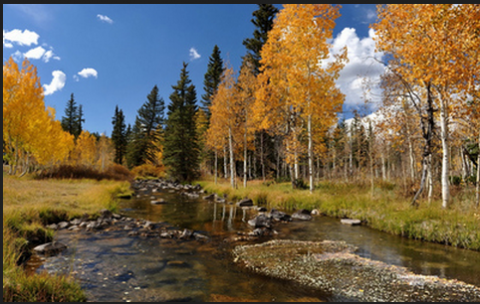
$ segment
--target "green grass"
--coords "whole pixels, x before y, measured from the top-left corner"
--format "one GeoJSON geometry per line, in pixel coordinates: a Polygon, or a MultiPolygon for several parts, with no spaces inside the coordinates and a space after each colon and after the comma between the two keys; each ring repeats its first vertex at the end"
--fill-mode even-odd
{"type": "Polygon", "coordinates": [[[371,227],[381,231],[409,238],[445,244],[457,247],[480,251],[480,211],[469,198],[468,190],[456,193],[449,208],[443,210],[440,200],[435,200],[430,204],[422,200],[418,209],[410,206],[411,198],[403,195],[401,190],[392,183],[378,182],[373,194],[369,185],[357,184],[350,184],[339,182],[322,182],[317,185],[315,190],[312,194],[307,190],[292,189],[291,183],[281,183],[254,181],[249,182],[246,188],[232,189],[227,181],[221,181],[216,185],[210,180],[198,181],[208,193],[228,194],[228,200],[235,201],[245,197],[249,197],[260,206],[275,207],[288,210],[307,209],[317,209],[323,214],[331,217],[344,218],[356,218],[361,220],[371,227]]]}
{"type": "Polygon", "coordinates": [[[118,194],[129,194],[129,182],[84,180],[36,180],[31,177],[16,178],[3,174],[3,300],[7,302],[77,302],[87,300],[78,283],[70,277],[58,276],[53,276],[46,274],[26,274],[19,262],[29,253],[33,245],[51,241],[54,236],[54,231],[47,229],[44,225],[78,217],[86,213],[93,216],[98,215],[100,210],[105,208],[116,212],[118,194]]]}

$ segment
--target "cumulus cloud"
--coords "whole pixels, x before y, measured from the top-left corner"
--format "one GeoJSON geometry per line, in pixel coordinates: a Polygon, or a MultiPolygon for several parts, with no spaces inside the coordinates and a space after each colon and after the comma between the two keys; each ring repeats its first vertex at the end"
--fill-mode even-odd
{"type": "Polygon", "coordinates": [[[15,29],[11,31],[7,31],[3,30],[3,46],[7,48],[11,48],[13,47],[13,43],[15,43],[21,46],[29,46],[33,44],[36,45],[38,44],[38,40],[39,36],[38,34],[32,31],[30,31],[26,29],[22,31],[18,29],[15,29]]]}
{"type": "Polygon", "coordinates": [[[46,51],[43,47],[40,46],[30,50],[23,54],[24,56],[25,57],[29,59],[40,59],[44,55],[46,51]]]}
{"type": "Polygon", "coordinates": [[[61,71],[57,70],[52,72],[53,79],[52,80],[50,84],[42,86],[44,87],[44,94],[45,96],[50,95],[57,91],[62,89],[65,85],[66,79],[66,75],[61,71]]]}
{"type": "Polygon", "coordinates": [[[107,16],[99,14],[97,14],[97,17],[100,21],[105,22],[111,24],[113,24],[113,20],[111,19],[107,16]]]}
{"type": "MultiPolygon", "coordinates": [[[[378,100],[376,100],[380,94],[380,89],[378,86],[379,80],[385,69],[383,65],[377,61],[383,57],[383,53],[375,52],[375,42],[373,39],[375,33],[373,29],[369,29],[369,36],[361,39],[358,36],[354,28],[345,28],[331,42],[332,46],[331,53],[336,54],[340,53],[345,45],[348,50],[348,57],[349,61],[341,72],[336,84],[346,96],[345,101],[345,106],[354,107],[365,104],[363,87],[366,82],[373,85],[367,97],[372,103],[371,108],[376,108],[378,100]]],[[[321,63],[324,66],[333,59],[331,58],[321,63]]]]}
{"type": "Polygon", "coordinates": [[[192,47],[190,50],[190,60],[195,60],[200,58],[201,56],[197,51],[196,49],[192,47]]]}
{"type": "Polygon", "coordinates": [[[21,62],[24,58],[24,56],[21,52],[17,50],[16,52],[11,55],[14,61],[17,62],[21,62]]]}
{"type": "MultiPolygon", "coordinates": [[[[76,74],[84,78],[93,77],[97,78],[98,74],[96,70],[92,68],[85,68],[76,74]]],[[[78,77],[76,79],[78,82],[78,77]]]]}
{"type": "Polygon", "coordinates": [[[48,51],[43,48],[44,47],[39,46],[24,53],[23,56],[29,59],[41,59],[45,62],[48,63],[52,58],[56,60],[60,60],[60,57],[56,56],[53,52],[52,48],[48,51]]]}
{"type": "Polygon", "coordinates": [[[56,56],[53,52],[52,50],[49,50],[45,52],[42,58],[43,61],[47,63],[53,58],[55,60],[60,60],[60,57],[56,56]]]}

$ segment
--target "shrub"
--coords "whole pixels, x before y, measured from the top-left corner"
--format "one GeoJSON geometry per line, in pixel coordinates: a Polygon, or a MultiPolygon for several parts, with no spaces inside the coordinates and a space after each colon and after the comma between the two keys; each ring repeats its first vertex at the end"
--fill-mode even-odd
{"type": "Polygon", "coordinates": [[[133,168],[131,171],[135,179],[152,178],[164,178],[165,176],[165,171],[163,166],[156,166],[152,164],[144,164],[133,168]]]}
{"type": "Polygon", "coordinates": [[[86,179],[103,180],[103,179],[124,181],[127,180],[129,181],[133,179],[133,176],[128,169],[123,166],[116,164],[110,166],[103,172],[95,169],[91,167],[80,165],[76,166],[68,165],[62,165],[50,168],[41,172],[36,174],[35,179],[46,179],[50,178],[61,179],[86,179]]]}
{"type": "Polygon", "coordinates": [[[462,177],[458,176],[450,176],[449,179],[451,184],[455,186],[457,186],[461,185],[462,179],[462,177]]]}

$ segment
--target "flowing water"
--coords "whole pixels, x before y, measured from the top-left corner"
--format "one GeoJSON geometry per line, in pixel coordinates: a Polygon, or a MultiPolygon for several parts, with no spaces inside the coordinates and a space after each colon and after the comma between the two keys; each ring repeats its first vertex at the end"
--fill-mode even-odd
{"type": "MultiPolygon", "coordinates": [[[[127,232],[118,229],[93,232],[75,232],[63,230],[58,232],[56,238],[70,247],[58,256],[46,258],[34,256],[27,266],[41,272],[72,274],[80,281],[90,301],[305,301],[340,301],[347,300],[332,295],[306,289],[287,281],[276,280],[253,274],[235,265],[230,254],[233,244],[223,241],[230,236],[236,235],[237,231],[250,232],[246,221],[256,215],[256,211],[243,209],[230,204],[221,204],[190,198],[166,191],[154,195],[166,200],[169,204],[151,205],[150,199],[142,198],[121,201],[119,214],[126,216],[157,222],[166,222],[182,230],[186,228],[209,236],[210,240],[206,242],[127,236],[127,232]]],[[[297,221],[275,224],[274,229],[279,232],[274,238],[315,241],[328,240],[343,240],[358,247],[360,256],[407,268],[416,274],[433,275],[448,279],[457,279],[480,287],[480,253],[476,252],[402,238],[376,231],[367,227],[342,225],[339,220],[326,217],[314,217],[310,222],[297,221]]],[[[268,240],[264,238],[257,242],[268,240]]]]}

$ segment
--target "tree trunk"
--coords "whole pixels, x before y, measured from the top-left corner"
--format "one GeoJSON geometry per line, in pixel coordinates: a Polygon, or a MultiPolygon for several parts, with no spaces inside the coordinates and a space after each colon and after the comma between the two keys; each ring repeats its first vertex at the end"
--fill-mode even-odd
{"type": "Polygon", "coordinates": [[[265,175],[264,152],[264,131],[261,131],[261,160],[262,174],[262,178],[265,183],[266,178],[265,175]]]}
{"type": "Polygon", "coordinates": [[[243,185],[245,189],[247,185],[247,130],[245,127],[244,140],[244,175],[243,185]]]}
{"type": "Polygon", "coordinates": [[[215,165],[215,171],[214,176],[215,184],[217,184],[217,178],[218,170],[217,172],[218,160],[218,156],[217,149],[215,149],[215,162],[214,167],[215,165]]]}
{"type": "Polygon", "coordinates": [[[298,154],[296,150],[295,149],[294,156],[294,166],[295,180],[298,180],[299,178],[299,171],[298,154]]]}
{"type": "Polygon", "coordinates": [[[314,188],[313,179],[313,149],[312,128],[312,115],[308,115],[308,126],[307,124],[308,132],[308,162],[309,180],[310,186],[309,184],[310,193],[312,193],[314,188]]]}
{"type": "Polygon", "coordinates": [[[224,178],[227,179],[228,179],[228,172],[227,159],[227,155],[226,148],[224,145],[224,178]]]}
{"type": "MultiPolygon", "coordinates": [[[[422,117],[421,120],[421,124],[422,134],[425,142],[424,147],[422,158],[422,176],[419,189],[413,199],[411,205],[413,206],[417,205],[416,201],[422,192],[424,188],[428,169],[428,162],[427,158],[431,155],[432,140],[434,124],[434,119],[433,98],[431,95],[431,85],[427,84],[427,116],[426,123],[422,117]]],[[[423,116],[420,109],[418,109],[420,117],[423,116]]]]}
{"type": "Polygon", "coordinates": [[[447,119],[448,121],[447,105],[445,100],[441,99],[440,115],[441,135],[442,148],[443,152],[442,159],[442,174],[441,178],[442,184],[442,207],[447,208],[449,201],[450,197],[449,188],[449,179],[448,181],[449,173],[449,149],[448,134],[448,130],[447,119]]]}
{"type": "Polygon", "coordinates": [[[428,202],[430,205],[432,200],[433,194],[433,156],[431,155],[429,155],[428,160],[428,175],[427,173],[428,179],[428,202]]]}
{"type": "Polygon", "coordinates": [[[477,170],[476,187],[476,204],[477,208],[479,207],[480,203],[480,134],[479,136],[479,144],[478,142],[479,151],[477,157],[477,170]]]}
{"type": "Polygon", "coordinates": [[[233,145],[233,141],[231,128],[229,128],[229,141],[230,159],[230,179],[232,188],[235,188],[235,183],[234,168],[234,164],[233,145]]]}
{"type": "Polygon", "coordinates": [[[385,157],[383,149],[382,150],[381,155],[382,169],[381,167],[382,171],[382,178],[385,182],[386,178],[386,166],[385,168],[386,164],[385,157]]]}

